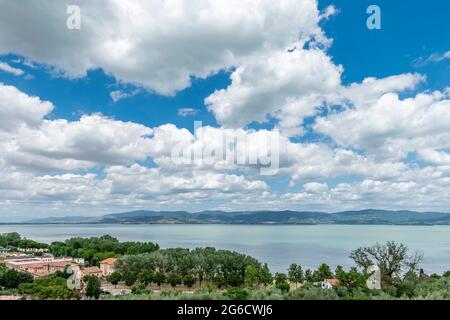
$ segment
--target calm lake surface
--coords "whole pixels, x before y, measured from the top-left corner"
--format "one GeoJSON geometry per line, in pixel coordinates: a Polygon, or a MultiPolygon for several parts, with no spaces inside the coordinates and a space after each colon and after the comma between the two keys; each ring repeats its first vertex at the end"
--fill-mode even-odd
{"type": "Polygon", "coordinates": [[[87,237],[108,234],[116,237],[123,241],[148,241],[157,242],[162,248],[175,247],[192,248],[210,246],[246,253],[268,263],[272,271],[277,272],[285,271],[290,263],[298,263],[305,267],[316,267],[321,263],[325,262],[334,267],[339,264],[349,268],[353,264],[348,257],[351,250],[360,246],[393,240],[404,243],[412,249],[423,251],[425,258],[423,265],[426,272],[441,272],[450,269],[450,226],[379,226],[357,225],[282,225],[261,226],[257,225],[134,225],[104,224],[67,225],[0,225],[0,233],[11,232],[18,232],[23,236],[37,241],[49,243],[58,240],[64,240],[71,237],[78,236],[87,237]]]}

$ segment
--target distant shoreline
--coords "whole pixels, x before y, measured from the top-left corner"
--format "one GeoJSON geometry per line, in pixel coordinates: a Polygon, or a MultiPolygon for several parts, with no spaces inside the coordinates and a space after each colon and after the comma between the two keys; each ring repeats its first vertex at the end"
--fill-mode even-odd
{"type": "Polygon", "coordinates": [[[415,226],[450,226],[450,224],[430,224],[422,223],[410,224],[374,223],[308,223],[241,223],[131,223],[115,222],[117,223],[105,222],[74,222],[72,223],[68,222],[62,223],[64,222],[42,223],[29,223],[13,222],[11,223],[0,223],[0,225],[34,225],[32,226],[40,225],[44,226],[45,225],[226,225],[231,226],[235,225],[252,226],[317,226],[321,225],[334,226],[332,225],[341,226],[339,225],[348,226],[415,226]]]}
{"type": "Polygon", "coordinates": [[[435,225],[450,225],[450,213],[434,212],[422,212],[403,210],[390,210],[367,209],[363,210],[335,212],[331,213],[315,211],[294,211],[290,210],[278,211],[238,211],[234,212],[218,211],[203,211],[199,212],[177,211],[148,211],[144,210],[109,214],[98,216],[69,216],[49,217],[27,220],[19,222],[5,222],[1,224],[129,224],[170,224],[177,225],[186,224],[197,225],[208,224],[231,225],[344,225],[418,225],[426,226],[435,225]]]}

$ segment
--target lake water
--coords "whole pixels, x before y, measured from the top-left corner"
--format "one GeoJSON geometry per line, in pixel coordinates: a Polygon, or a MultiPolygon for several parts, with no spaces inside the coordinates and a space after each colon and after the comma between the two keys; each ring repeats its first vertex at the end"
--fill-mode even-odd
{"type": "Polygon", "coordinates": [[[90,224],[86,225],[0,225],[0,233],[11,232],[19,232],[22,236],[41,242],[49,242],[77,236],[87,237],[108,234],[116,237],[123,241],[150,241],[158,243],[162,248],[175,247],[183,247],[190,248],[210,246],[246,253],[257,258],[262,262],[267,262],[273,272],[284,272],[290,263],[298,263],[305,267],[316,267],[321,263],[325,262],[334,267],[340,264],[347,268],[353,265],[348,257],[351,250],[359,247],[389,240],[394,240],[405,244],[412,249],[423,251],[425,258],[423,265],[426,272],[442,272],[450,269],[450,226],[380,226],[358,225],[216,225],[149,225],[90,224]]]}

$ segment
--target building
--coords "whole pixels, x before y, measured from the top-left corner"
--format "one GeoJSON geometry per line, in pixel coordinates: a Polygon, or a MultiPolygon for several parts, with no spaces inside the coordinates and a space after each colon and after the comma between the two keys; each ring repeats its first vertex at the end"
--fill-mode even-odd
{"type": "Polygon", "coordinates": [[[47,253],[49,251],[48,248],[17,248],[17,251],[21,252],[36,253],[47,253]]]}
{"type": "Polygon", "coordinates": [[[67,266],[76,265],[72,258],[55,258],[49,255],[39,257],[28,257],[13,259],[8,259],[4,261],[7,267],[19,271],[28,273],[36,277],[44,276],[52,274],[58,271],[63,272],[67,266]]]}
{"type": "Polygon", "coordinates": [[[0,301],[13,300],[22,300],[22,297],[20,296],[8,295],[10,296],[0,296],[0,301]]]}
{"type": "Polygon", "coordinates": [[[100,267],[101,271],[104,276],[107,276],[113,273],[115,270],[114,266],[117,260],[116,258],[109,258],[100,262],[100,267]]]}
{"type": "Polygon", "coordinates": [[[101,277],[103,274],[102,270],[99,267],[95,266],[93,267],[88,267],[80,270],[80,278],[83,279],[85,275],[86,276],[92,276],[101,277]]]}
{"type": "Polygon", "coordinates": [[[325,279],[321,284],[321,288],[324,289],[331,289],[336,286],[338,286],[340,282],[339,281],[338,279],[325,279]]]}
{"type": "Polygon", "coordinates": [[[0,247],[0,254],[8,254],[9,250],[5,248],[0,247]]]}
{"type": "Polygon", "coordinates": [[[0,252],[0,256],[1,256],[5,258],[10,258],[14,257],[17,258],[30,257],[30,255],[28,254],[11,251],[7,251],[9,252],[1,253],[0,252]]]}
{"type": "Polygon", "coordinates": [[[44,255],[40,257],[37,259],[41,261],[39,262],[54,262],[55,260],[54,256],[50,255],[44,255]]]}

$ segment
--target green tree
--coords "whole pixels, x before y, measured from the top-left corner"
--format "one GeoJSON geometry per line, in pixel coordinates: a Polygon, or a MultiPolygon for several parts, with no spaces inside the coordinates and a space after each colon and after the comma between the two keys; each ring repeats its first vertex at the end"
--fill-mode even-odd
{"type": "Polygon", "coordinates": [[[203,280],[207,280],[222,287],[222,280],[225,287],[229,286],[236,287],[244,285],[246,274],[246,267],[251,266],[257,270],[257,277],[256,282],[259,282],[259,273],[261,264],[255,259],[246,255],[226,250],[218,250],[214,248],[200,248],[193,250],[177,248],[171,248],[143,254],[124,256],[119,258],[115,266],[116,270],[125,276],[128,272],[139,278],[139,274],[146,270],[151,273],[160,272],[166,276],[173,274],[178,274],[181,278],[187,275],[191,275],[198,279],[200,286],[203,280]]]}
{"type": "Polygon", "coordinates": [[[346,273],[344,269],[341,265],[338,265],[335,270],[335,276],[340,282],[344,282],[344,281],[346,278],[346,273]]]}
{"type": "Polygon", "coordinates": [[[363,274],[359,273],[357,269],[355,267],[349,268],[351,269],[347,272],[345,271],[342,266],[337,266],[336,270],[335,271],[335,276],[339,281],[340,285],[344,286],[348,288],[365,288],[365,284],[368,277],[363,274]]]}
{"type": "Polygon", "coordinates": [[[121,274],[117,272],[113,272],[113,273],[108,276],[107,276],[106,280],[112,284],[116,287],[119,282],[120,282],[122,278],[121,274]]]}
{"type": "Polygon", "coordinates": [[[157,284],[160,289],[161,285],[162,284],[165,282],[166,278],[164,274],[160,272],[156,272],[154,276],[154,277],[153,281],[157,284]]]}
{"type": "Polygon", "coordinates": [[[134,285],[137,280],[137,275],[135,273],[129,272],[127,272],[123,274],[123,277],[122,277],[126,285],[130,287],[134,285]]]}
{"type": "Polygon", "coordinates": [[[283,292],[288,292],[290,288],[290,286],[287,280],[288,280],[288,277],[283,273],[276,273],[274,279],[275,277],[275,284],[276,288],[277,288],[283,292]]]}
{"type": "Polygon", "coordinates": [[[110,257],[114,257],[129,254],[137,255],[138,254],[155,252],[159,249],[158,245],[150,242],[146,243],[136,242],[121,242],[117,239],[108,235],[103,235],[105,236],[86,238],[77,237],[69,239],[63,242],[53,242],[49,248],[50,252],[56,256],[67,256],[84,258],[87,264],[94,265],[98,265],[100,261],[110,257]]]}
{"type": "Polygon", "coordinates": [[[98,299],[100,297],[101,291],[101,286],[99,278],[98,278],[95,276],[88,276],[86,289],[85,293],[87,297],[98,299]]]}
{"type": "Polygon", "coordinates": [[[29,274],[17,271],[13,269],[8,269],[7,271],[1,274],[0,275],[0,286],[2,286],[8,289],[14,289],[18,288],[20,284],[25,283],[32,283],[33,281],[33,277],[29,274]]]}
{"type": "Polygon", "coordinates": [[[140,283],[144,284],[146,286],[149,284],[153,281],[153,276],[154,276],[152,272],[148,270],[143,270],[138,274],[137,279],[138,279],[140,283]]]}
{"type": "Polygon", "coordinates": [[[267,286],[272,284],[273,282],[273,277],[271,273],[267,264],[266,262],[265,264],[258,269],[258,282],[262,284],[267,287],[267,286]]]}
{"type": "Polygon", "coordinates": [[[297,288],[299,283],[303,283],[305,279],[305,277],[301,266],[294,263],[290,265],[288,271],[288,278],[290,282],[295,284],[297,288]]]}
{"type": "Polygon", "coordinates": [[[17,232],[14,232],[10,233],[0,234],[0,247],[25,248],[23,249],[36,248],[48,248],[48,245],[44,243],[39,243],[32,240],[26,239],[22,239],[20,235],[21,234],[15,233],[17,232]]]}
{"type": "Polygon", "coordinates": [[[254,288],[258,283],[258,273],[257,269],[253,266],[252,265],[248,265],[245,270],[245,286],[249,288],[254,288]]]}
{"type": "Polygon", "coordinates": [[[402,273],[415,272],[423,259],[423,255],[417,251],[411,255],[408,254],[409,250],[408,247],[403,244],[392,241],[388,241],[383,245],[378,243],[372,246],[366,247],[361,247],[351,252],[350,257],[358,267],[360,267],[365,271],[372,265],[377,265],[380,269],[382,275],[389,283],[393,277],[400,277],[402,273]]]}
{"type": "Polygon", "coordinates": [[[180,276],[174,273],[172,274],[171,274],[167,277],[167,281],[174,289],[177,285],[181,284],[182,280],[180,276]]]}
{"type": "Polygon", "coordinates": [[[323,281],[327,279],[330,279],[334,277],[332,272],[330,268],[327,264],[321,264],[318,268],[314,273],[314,280],[318,282],[323,281]]]}
{"type": "Polygon", "coordinates": [[[195,277],[192,275],[185,275],[183,278],[183,283],[186,287],[191,288],[192,288],[196,281],[195,277]]]}
{"type": "Polygon", "coordinates": [[[414,298],[416,294],[416,289],[419,283],[419,278],[417,274],[413,272],[408,272],[405,276],[402,281],[400,281],[396,284],[397,292],[397,296],[400,297],[414,298]]]}
{"type": "Polygon", "coordinates": [[[358,272],[357,268],[353,267],[351,267],[349,271],[348,273],[347,271],[347,277],[344,281],[344,284],[349,287],[356,287],[365,288],[366,286],[367,276],[358,272]]]}
{"type": "Polygon", "coordinates": [[[67,286],[67,279],[53,275],[49,275],[51,276],[42,277],[35,279],[33,283],[24,283],[20,284],[18,289],[20,293],[29,295],[35,298],[44,300],[47,299],[63,299],[61,300],[80,299],[80,294],[78,290],[70,290],[67,286]]]}
{"type": "Polygon", "coordinates": [[[313,283],[314,281],[314,274],[312,270],[308,268],[305,272],[305,280],[309,283],[313,283]]]}
{"type": "Polygon", "coordinates": [[[131,289],[132,294],[141,295],[148,295],[152,294],[152,291],[146,287],[143,283],[141,283],[137,285],[132,287],[132,291],[131,289]]]}
{"type": "Polygon", "coordinates": [[[13,233],[8,233],[0,234],[0,245],[4,246],[5,247],[14,243],[16,243],[21,240],[21,238],[20,234],[16,232],[11,232],[13,233]]]}
{"type": "Polygon", "coordinates": [[[97,255],[94,254],[90,260],[89,264],[92,266],[99,266],[100,264],[100,260],[97,255]]]}
{"type": "Polygon", "coordinates": [[[221,275],[216,275],[218,276],[214,277],[213,281],[215,285],[219,288],[221,288],[225,286],[225,278],[221,275]]]}

